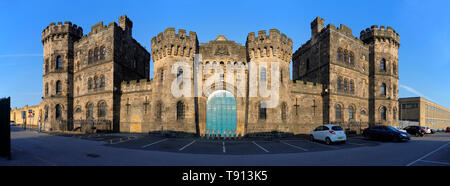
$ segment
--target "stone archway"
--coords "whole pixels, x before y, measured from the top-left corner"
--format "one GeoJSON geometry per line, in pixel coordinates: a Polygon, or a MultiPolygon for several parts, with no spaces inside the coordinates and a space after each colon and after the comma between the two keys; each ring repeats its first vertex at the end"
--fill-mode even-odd
{"type": "Polygon", "coordinates": [[[206,111],[206,121],[205,134],[209,136],[218,136],[216,135],[225,136],[235,136],[237,129],[237,102],[235,96],[230,92],[226,90],[217,90],[213,92],[208,96],[206,111]]]}

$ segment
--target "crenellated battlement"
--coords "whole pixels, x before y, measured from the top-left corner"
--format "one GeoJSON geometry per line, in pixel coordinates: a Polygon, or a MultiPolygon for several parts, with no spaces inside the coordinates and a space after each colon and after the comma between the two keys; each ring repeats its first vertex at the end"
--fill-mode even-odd
{"type": "Polygon", "coordinates": [[[267,35],[265,30],[258,31],[258,35],[256,37],[254,32],[249,33],[247,39],[246,45],[251,59],[269,57],[276,57],[288,62],[290,61],[292,54],[292,46],[293,44],[292,39],[289,38],[283,33],[280,34],[280,31],[276,29],[269,29],[269,35],[267,35]]]}
{"type": "Polygon", "coordinates": [[[169,27],[163,32],[152,38],[151,43],[151,53],[155,62],[164,57],[169,56],[189,57],[193,57],[198,47],[198,40],[196,32],[190,31],[188,36],[185,29],[179,29],[177,34],[175,32],[175,28],[169,27]]]}
{"type": "Polygon", "coordinates": [[[378,25],[373,25],[371,27],[361,31],[360,36],[361,40],[365,42],[366,43],[370,43],[374,41],[375,40],[386,40],[393,43],[398,46],[400,45],[400,37],[399,35],[392,27],[388,26],[387,27],[383,26],[378,27],[378,25]]]}
{"type": "Polygon", "coordinates": [[[51,23],[42,31],[42,41],[40,41],[44,44],[45,42],[53,40],[54,37],[66,37],[67,35],[68,34],[73,37],[77,39],[82,37],[83,35],[83,31],[82,27],[78,27],[76,24],[72,24],[70,21],[66,21],[63,25],[62,21],[57,23],[59,24],[51,23]]]}
{"type": "Polygon", "coordinates": [[[151,89],[152,79],[142,79],[138,80],[124,81],[121,83],[121,89],[122,93],[126,93],[140,91],[151,91],[151,89]]]}

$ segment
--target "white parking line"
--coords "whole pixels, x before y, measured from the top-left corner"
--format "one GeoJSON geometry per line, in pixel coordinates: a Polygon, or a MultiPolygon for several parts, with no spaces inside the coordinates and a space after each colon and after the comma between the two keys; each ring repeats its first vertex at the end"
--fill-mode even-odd
{"type": "Polygon", "coordinates": [[[179,149],[179,151],[181,151],[194,143],[195,143],[196,140],[193,140],[192,142],[179,149]]]}
{"type": "Polygon", "coordinates": [[[450,163],[444,162],[431,161],[425,160],[419,160],[422,162],[432,163],[437,164],[446,165],[450,165],[450,163]]]}
{"type": "Polygon", "coordinates": [[[441,146],[437,149],[429,153],[428,153],[420,158],[406,165],[406,166],[410,166],[417,162],[418,161],[424,161],[421,159],[423,159],[436,152],[447,146],[450,142],[447,142],[447,143],[441,146]]]}
{"type": "Polygon", "coordinates": [[[253,145],[254,144],[260,148],[267,153],[268,152],[270,152],[264,148],[256,143],[255,141],[252,141],[253,145]]]}
{"type": "Polygon", "coordinates": [[[305,151],[309,151],[307,149],[294,145],[288,143],[283,141],[279,141],[282,143],[288,145],[297,149],[298,149],[305,151]]]}
{"type": "Polygon", "coordinates": [[[223,153],[226,153],[225,144],[223,141],[223,153]]]}
{"type": "Polygon", "coordinates": [[[150,146],[164,141],[169,140],[167,138],[154,142],[153,143],[142,146],[140,147],[142,148],[146,148],[150,146]]]}

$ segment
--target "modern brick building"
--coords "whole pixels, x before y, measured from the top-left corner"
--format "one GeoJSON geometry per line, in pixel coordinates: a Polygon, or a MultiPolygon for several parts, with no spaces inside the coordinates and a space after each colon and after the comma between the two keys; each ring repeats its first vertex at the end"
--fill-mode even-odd
{"type": "Polygon", "coordinates": [[[399,115],[399,119],[403,121],[412,121],[419,122],[420,126],[427,126],[433,129],[444,129],[450,126],[450,109],[445,108],[445,107],[435,103],[431,101],[421,97],[410,97],[406,98],[399,98],[399,106],[400,110],[399,115]]]}

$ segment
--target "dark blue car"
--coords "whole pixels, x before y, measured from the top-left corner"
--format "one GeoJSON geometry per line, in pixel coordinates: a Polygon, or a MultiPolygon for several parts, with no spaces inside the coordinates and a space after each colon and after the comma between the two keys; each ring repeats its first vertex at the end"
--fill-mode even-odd
{"type": "Polygon", "coordinates": [[[383,140],[398,141],[406,141],[410,140],[410,135],[407,133],[399,131],[396,129],[390,126],[373,126],[368,128],[363,131],[363,136],[367,137],[367,138],[383,140]]]}

